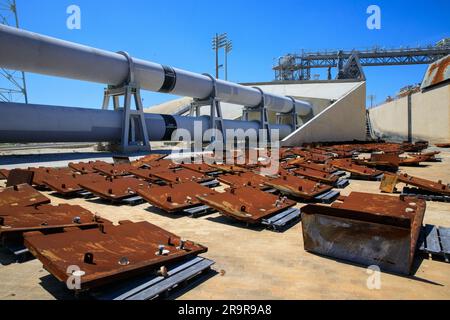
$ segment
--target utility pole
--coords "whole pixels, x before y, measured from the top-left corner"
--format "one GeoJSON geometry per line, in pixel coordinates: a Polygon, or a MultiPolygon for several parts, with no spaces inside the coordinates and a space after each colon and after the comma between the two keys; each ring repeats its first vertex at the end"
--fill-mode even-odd
{"type": "Polygon", "coordinates": [[[227,42],[225,46],[225,80],[228,80],[228,57],[228,52],[229,54],[232,50],[232,42],[231,40],[227,40],[227,42]]]}
{"type": "Polygon", "coordinates": [[[220,78],[219,77],[219,66],[220,68],[219,61],[219,49],[225,47],[227,43],[227,33],[217,34],[216,32],[216,34],[213,38],[212,45],[214,51],[215,49],[215,63],[216,79],[220,78]]]}
{"type": "Polygon", "coordinates": [[[371,94],[366,98],[370,99],[370,109],[374,108],[373,107],[373,102],[376,97],[374,94],[371,94]]]}

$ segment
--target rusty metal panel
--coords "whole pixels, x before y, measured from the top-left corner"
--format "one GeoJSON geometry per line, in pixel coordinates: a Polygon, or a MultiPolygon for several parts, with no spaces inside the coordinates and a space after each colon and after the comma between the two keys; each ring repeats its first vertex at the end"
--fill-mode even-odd
{"type": "Polygon", "coordinates": [[[20,169],[12,169],[9,173],[7,178],[6,187],[8,187],[16,185],[25,183],[31,185],[32,185],[34,173],[33,171],[20,169]]]}
{"type": "Polygon", "coordinates": [[[33,185],[40,186],[45,186],[44,179],[49,178],[56,176],[60,176],[69,175],[73,174],[73,170],[70,168],[59,168],[39,167],[30,167],[27,169],[34,172],[33,181],[33,185]]]}
{"type": "Polygon", "coordinates": [[[212,163],[214,164],[209,164],[212,168],[216,169],[216,170],[228,173],[245,172],[248,170],[244,168],[236,165],[227,164],[221,163],[223,164],[216,164],[212,163]]]}
{"type": "Polygon", "coordinates": [[[119,201],[136,195],[136,191],[140,188],[148,187],[148,183],[142,180],[132,177],[108,177],[102,181],[86,182],[80,183],[80,186],[84,189],[103,199],[114,201],[119,201]]]}
{"type": "Polygon", "coordinates": [[[152,182],[160,181],[160,179],[154,176],[155,172],[160,170],[161,171],[167,170],[166,168],[162,167],[157,167],[156,169],[154,168],[136,168],[129,171],[130,173],[131,174],[139,178],[143,179],[147,181],[152,182]]]}
{"type": "Polygon", "coordinates": [[[145,165],[150,165],[155,162],[161,160],[167,156],[168,155],[160,154],[151,154],[140,158],[136,160],[131,162],[131,165],[136,168],[139,168],[145,165]]]}
{"type": "Polygon", "coordinates": [[[153,176],[164,181],[168,183],[178,183],[187,182],[191,181],[200,183],[210,181],[215,179],[210,176],[187,169],[181,168],[176,169],[172,169],[157,171],[152,172],[153,176]]]}
{"type": "Polygon", "coordinates": [[[97,173],[88,173],[84,174],[74,173],[72,175],[56,176],[48,177],[43,180],[43,183],[52,190],[60,194],[65,195],[69,195],[83,190],[80,184],[83,183],[87,183],[103,181],[105,180],[105,177],[97,173]]]}
{"type": "Polygon", "coordinates": [[[375,169],[369,168],[365,166],[359,165],[352,163],[352,159],[334,159],[328,163],[337,168],[351,173],[352,175],[364,178],[370,179],[374,179],[379,176],[383,174],[383,172],[375,169]]]}
{"type": "Polygon", "coordinates": [[[32,206],[42,204],[50,203],[50,199],[46,197],[31,186],[27,184],[22,184],[0,189],[0,207],[5,206],[19,207],[32,206]]]}
{"type": "Polygon", "coordinates": [[[395,175],[386,174],[383,178],[380,185],[380,190],[387,192],[392,192],[395,190],[395,186],[398,182],[402,182],[408,185],[414,186],[424,190],[445,195],[450,195],[450,186],[442,183],[442,181],[436,182],[421,178],[417,177],[411,176],[405,173],[401,174],[395,175]]]}
{"type": "Polygon", "coordinates": [[[201,203],[197,197],[198,195],[203,196],[216,194],[217,192],[207,187],[201,185],[195,182],[186,182],[184,183],[179,183],[162,186],[151,186],[150,188],[140,189],[137,190],[137,194],[154,206],[168,212],[176,212],[201,204],[201,203]]]}
{"type": "Polygon", "coordinates": [[[22,207],[0,207],[0,240],[8,240],[4,237],[19,236],[24,232],[38,230],[50,230],[59,229],[67,227],[84,227],[95,226],[106,221],[95,216],[88,210],[76,205],[61,204],[56,206],[45,204],[45,205],[22,207]]]}
{"type": "Polygon", "coordinates": [[[7,179],[9,174],[10,170],[6,169],[0,169],[0,180],[2,180],[7,179]]]}
{"type": "Polygon", "coordinates": [[[198,196],[201,202],[215,209],[224,215],[249,223],[260,223],[262,219],[275,214],[295,205],[295,201],[290,200],[285,197],[281,197],[250,187],[227,188],[225,192],[198,196]]]}
{"type": "MultiPolygon", "coordinates": [[[[450,143],[436,143],[435,146],[441,148],[450,148],[450,143]]],[[[0,171],[0,176],[1,174],[1,169],[0,171]]]]}
{"type": "Polygon", "coordinates": [[[333,185],[338,181],[339,177],[335,175],[312,169],[304,167],[299,168],[293,171],[296,175],[307,178],[311,180],[321,182],[327,184],[333,185]]]}
{"type": "Polygon", "coordinates": [[[128,222],[117,226],[105,225],[102,229],[76,230],[57,234],[41,235],[34,233],[25,233],[25,244],[32,254],[38,258],[49,272],[59,280],[66,282],[70,274],[66,273],[69,266],[78,266],[80,271],[81,290],[89,289],[144,273],[155,272],[162,266],[206,252],[207,248],[191,241],[183,240],[178,236],[145,221],[134,223],[128,222]]]}
{"type": "Polygon", "coordinates": [[[94,167],[94,166],[99,165],[106,165],[109,163],[102,161],[88,161],[90,162],[85,162],[69,163],[68,166],[75,171],[85,174],[98,172],[94,167]]]}
{"type": "Polygon", "coordinates": [[[302,225],[305,250],[336,258],[350,261],[365,265],[378,265],[382,270],[405,274],[410,273],[416,247],[422,224],[426,206],[425,201],[412,197],[406,197],[402,198],[365,193],[357,193],[353,192],[340,204],[335,203],[330,207],[319,205],[308,205],[302,208],[302,225]]]}
{"type": "Polygon", "coordinates": [[[429,65],[424,78],[421,85],[421,89],[428,88],[443,82],[450,79],[450,55],[443,58],[436,61],[429,65]]]}
{"type": "Polygon", "coordinates": [[[205,163],[201,163],[197,164],[195,163],[191,163],[187,164],[183,163],[182,162],[181,167],[198,172],[204,174],[214,173],[218,170],[214,168],[205,163]]]}
{"type": "Polygon", "coordinates": [[[99,172],[108,176],[122,176],[129,175],[131,170],[135,168],[129,163],[120,163],[116,164],[96,164],[92,167],[99,172]]]}
{"type": "Polygon", "coordinates": [[[288,161],[289,164],[292,164],[298,167],[308,168],[326,173],[333,173],[337,171],[338,170],[329,164],[320,164],[309,161],[305,161],[303,158],[299,158],[291,161],[288,161]]]}
{"type": "Polygon", "coordinates": [[[291,175],[284,175],[280,177],[266,182],[264,183],[269,186],[278,190],[283,193],[297,198],[308,199],[312,199],[317,196],[325,192],[332,190],[332,186],[327,185],[317,182],[291,175]]]}
{"type": "Polygon", "coordinates": [[[259,174],[251,172],[239,172],[235,174],[225,174],[221,175],[217,178],[219,181],[231,186],[237,187],[244,186],[250,186],[258,188],[262,190],[269,188],[265,183],[271,179],[267,177],[259,174]]]}

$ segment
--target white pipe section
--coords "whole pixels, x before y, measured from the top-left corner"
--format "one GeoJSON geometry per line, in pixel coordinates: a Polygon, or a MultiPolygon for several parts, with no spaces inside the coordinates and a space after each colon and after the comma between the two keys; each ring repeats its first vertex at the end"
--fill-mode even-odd
{"type": "MultiPolygon", "coordinates": [[[[31,142],[91,142],[112,141],[119,142],[121,138],[122,116],[122,111],[82,108],[5,102],[0,104],[0,143],[31,142]]],[[[194,117],[170,115],[165,115],[146,113],[145,118],[148,133],[150,141],[164,141],[171,140],[172,134],[176,129],[185,129],[194,137],[195,124],[201,122],[202,134],[210,128],[210,120],[209,116],[194,117]]],[[[259,130],[260,126],[258,121],[223,120],[225,129],[259,130]]],[[[278,125],[272,124],[270,128],[279,130],[279,136],[281,140],[292,132],[291,125],[278,125]]]]}
{"type": "MultiPolygon", "coordinates": [[[[15,70],[69,78],[113,85],[120,85],[128,78],[129,66],[127,59],[124,55],[90,47],[42,35],[0,24],[0,67],[15,70]]],[[[207,76],[139,59],[132,59],[134,65],[135,81],[142,89],[159,92],[171,93],[177,95],[203,99],[209,97],[213,88],[213,81],[207,76]]],[[[261,92],[257,89],[221,80],[216,80],[217,98],[225,102],[251,107],[258,106],[262,100],[261,92]]],[[[289,112],[294,108],[299,116],[305,116],[311,112],[312,107],[310,103],[275,94],[264,93],[265,104],[268,109],[276,112],[285,113],[289,112]]]]}

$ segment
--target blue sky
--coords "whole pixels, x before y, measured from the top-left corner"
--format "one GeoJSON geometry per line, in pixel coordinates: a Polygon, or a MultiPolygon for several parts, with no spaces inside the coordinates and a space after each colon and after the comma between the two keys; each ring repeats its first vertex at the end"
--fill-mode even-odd
{"type": "MultiPolygon", "coordinates": [[[[290,52],[303,50],[368,48],[377,45],[384,47],[414,46],[432,43],[450,35],[450,0],[422,1],[319,1],[225,0],[221,1],[201,0],[168,1],[156,0],[131,0],[127,1],[111,0],[17,0],[21,27],[28,30],[112,51],[125,50],[133,56],[197,72],[214,74],[214,53],[211,47],[211,37],[217,32],[227,32],[233,43],[233,51],[229,57],[229,80],[237,82],[270,81],[275,77],[271,68],[275,58],[290,52]],[[381,9],[381,30],[369,30],[366,26],[366,7],[376,3],[381,9]],[[66,28],[67,8],[71,3],[81,7],[81,30],[70,30],[66,28]]],[[[31,74],[27,74],[27,82],[30,103],[36,103],[100,108],[104,85],[31,74]]],[[[401,86],[421,82],[426,65],[416,66],[380,67],[365,68],[367,79],[367,94],[376,94],[376,101],[383,101],[387,95],[394,95],[401,86]]],[[[169,100],[172,96],[145,91],[143,98],[146,106],[169,100]]],[[[323,80],[325,70],[316,69],[323,80]]]]}

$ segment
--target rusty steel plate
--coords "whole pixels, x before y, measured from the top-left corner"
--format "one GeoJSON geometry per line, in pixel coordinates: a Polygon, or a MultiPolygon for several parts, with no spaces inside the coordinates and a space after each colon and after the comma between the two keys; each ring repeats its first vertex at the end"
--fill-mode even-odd
{"type": "Polygon", "coordinates": [[[131,170],[135,168],[129,163],[117,163],[113,164],[96,164],[92,167],[100,173],[104,174],[108,176],[122,176],[129,175],[131,170]]]}
{"type": "Polygon", "coordinates": [[[251,172],[245,172],[241,173],[239,172],[235,174],[225,174],[221,175],[217,178],[219,181],[231,186],[237,187],[244,186],[250,186],[255,187],[261,189],[265,189],[270,188],[264,183],[270,180],[268,177],[258,174],[251,172]]]}
{"type": "Polygon", "coordinates": [[[309,161],[305,161],[305,160],[301,158],[299,159],[294,159],[300,161],[296,161],[288,162],[298,167],[307,168],[326,173],[333,173],[337,171],[339,171],[338,170],[329,164],[320,164],[309,161]]]}
{"type": "Polygon", "coordinates": [[[0,207],[4,206],[21,207],[50,203],[50,199],[46,197],[31,186],[27,184],[22,184],[0,189],[0,207]]]}
{"type": "Polygon", "coordinates": [[[411,176],[405,173],[401,174],[394,175],[390,174],[385,174],[380,184],[380,190],[386,192],[390,193],[394,192],[396,183],[402,182],[408,185],[414,186],[424,190],[445,195],[450,195],[450,189],[449,185],[444,184],[440,181],[436,182],[429,180],[417,177],[411,176]]]}
{"type": "Polygon", "coordinates": [[[137,190],[137,194],[154,206],[168,212],[176,212],[201,204],[197,197],[198,195],[202,196],[216,194],[217,192],[207,187],[201,185],[195,182],[187,182],[183,183],[179,183],[162,186],[151,186],[150,188],[140,189],[137,190]]]}
{"type": "Polygon", "coordinates": [[[312,169],[304,167],[299,168],[293,171],[296,175],[307,178],[311,180],[333,185],[334,184],[338,181],[339,177],[335,175],[312,169]]]}
{"type": "Polygon", "coordinates": [[[70,168],[60,168],[40,167],[28,167],[30,168],[26,169],[34,172],[33,179],[33,185],[38,186],[45,186],[44,180],[47,178],[57,176],[64,176],[73,174],[75,172],[70,168]]]}
{"type": "Polygon", "coordinates": [[[352,163],[352,159],[334,159],[328,163],[337,168],[351,173],[352,174],[363,177],[371,178],[375,178],[377,176],[381,175],[383,172],[375,169],[369,168],[365,166],[352,163]]]}
{"type": "Polygon", "coordinates": [[[225,216],[229,216],[238,220],[250,223],[260,223],[262,219],[268,217],[295,205],[295,201],[290,200],[285,197],[281,197],[250,187],[226,188],[226,192],[207,195],[198,196],[201,202],[215,209],[225,216]]]}
{"type": "Polygon", "coordinates": [[[131,165],[136,168],[139,168],[145,165],[148,165],[160,160],[161,160],[167,156],[168,155],[160,154],[151,154],[140,158],[136,160],[131,162],[131,165]]]}
{"type": "Polygon", "coordinates": [[[152,173],[154,177],[155,177],[168,183],[180,183],[187,182],[191,181],[200,183],[210,181],[215,179],[210,176],[187,169],[181,168],[177,168],[179,169],[175,169],[161,170],[162,171],[157,170],[152,173]]]}
{"type": "Polygon", "coordinates": [[[74,173],[71,175],[48,177],[43,180],[43,183],[52,190],[60,194],[64,195],[68,195],[77,192],[82,191],[83,189],[80,184],[93,182],[104,181],[105,177],[97,173],[90,173],[84,174],[74,173]]]}
{"type": "Polygon", "coordinates": [[[248,170],[244,168],[236,165],[232,165],[221,163],[222,164],[213,163],[208,165],[212,166],[211,167],[219,171],[230,173],[242,172],[246,172],[248,170]]]}
{"type": "Polygon", "coordinates": [[[33,181],[34,172],[29,170],[19,169],[12,169],[9,173],[6,184],[6,187],[14,186],[15,185],[27,183],[26,184],[32,185],[33,181]]]}
{"type": "Polygon", "coordinates": [[[197,164],[195,163],[191,163],[187,164],[183,163],[182,162],[181,167],[198,172],[204,174],[212,173],[217,172],[217,169],[214,168],[205,163],[201,163],[197,164]]]}
{"type": "Polygon", "coordinates": [[[426,206],[425,201],[412,197],[406,197],[402,198],[375,194],[353,192],[347,197],[341,197],[342,203],[335,203],[330,207],[319,205],[308,205],[302,208],[302,219],[304,244],[305,250],[332,257],[367,265],[375,265],[386,271],[406,274],[410,273],[413,260],[426,206]]]}
{"type": "Polygon", "coordinates": [[[75,163],[71,162],[68,164],[68,168],[69,167],[75,171],[85,174],[98,172],[94,167],[94,166],[99,165],[107,165],[108,163],[104,161],[91,161],[87,162],[79,162],[75,163]]]}
{"type": "Polygon", "coordinates": [[[266,182],[264,183],[271,187],[276,189],[285,194],[304,199],[312,199],[317,196],[325,192],[329,191],[333,189],[333,187],[328,185],[295,176],[291,175],[284,175],[280,177],[266,182]]]}
{"type": "Polygon", "coordinates": [[[69,266],[78,266],[79,270],[77,274],[80,278],[80,290],[88,289],[135,276],[143,273],[156,272],[160,267],[207,251],[207,248],[191,241],[183,240],[178,236],[147,222],[143,221],[138,223],[124,222],[119,226],[104,225],[103,230],[99,228],[86,230],[74,230],[62,233],[46,235],[41,235],[34,232],[25,234],[25,244],[32,254],[37,257],[48,271],[60,281],[66,282],[70,276],[67,272],[69,266]]]}
{"type": "Polygon", "coordinates": [[[166,168],[162,167],[158,167],[156,168],[136,168],[129,171],[132,175],[150,182],[155,182],[160,180],[160,179],[154,176],[154,173],[158,171],[162,171],[167,170],[166,168]]]}
{"type": "Polygon", "coordinates": [[[0,238],[7,236],[21,234],[26,231],[60,229],[67,227],[84,227],[95,226],[106,221],[97,217],[88,210],[76,205],[61,204],[56,206],[46,204],[44,205],[25,207],[0,207],[0,238]]]}
{"type": "Polygon", "coordinates": [[[0,169],[0,180],[2,180],[7,179],[9,174],[10,170],[6,169],[0,169]]]}
{"type": "Polygon", "coordinates": [[[103,199],[114,201],[119,201],[136,195],[136,191],[140,188],[145,188],[149,186],[148,182],[132,177],[108,177],[102,181],[88,182],[83,182],[79,185],[84,189],[103,199]]]}
{"type": "MultiPolygon", "coordinates": [[[[450,148],[450,143],[436,143],[435,146],[441,148],[450,148]]],[[[1,169],[0,172],[1,174],[1,169]]]]}

